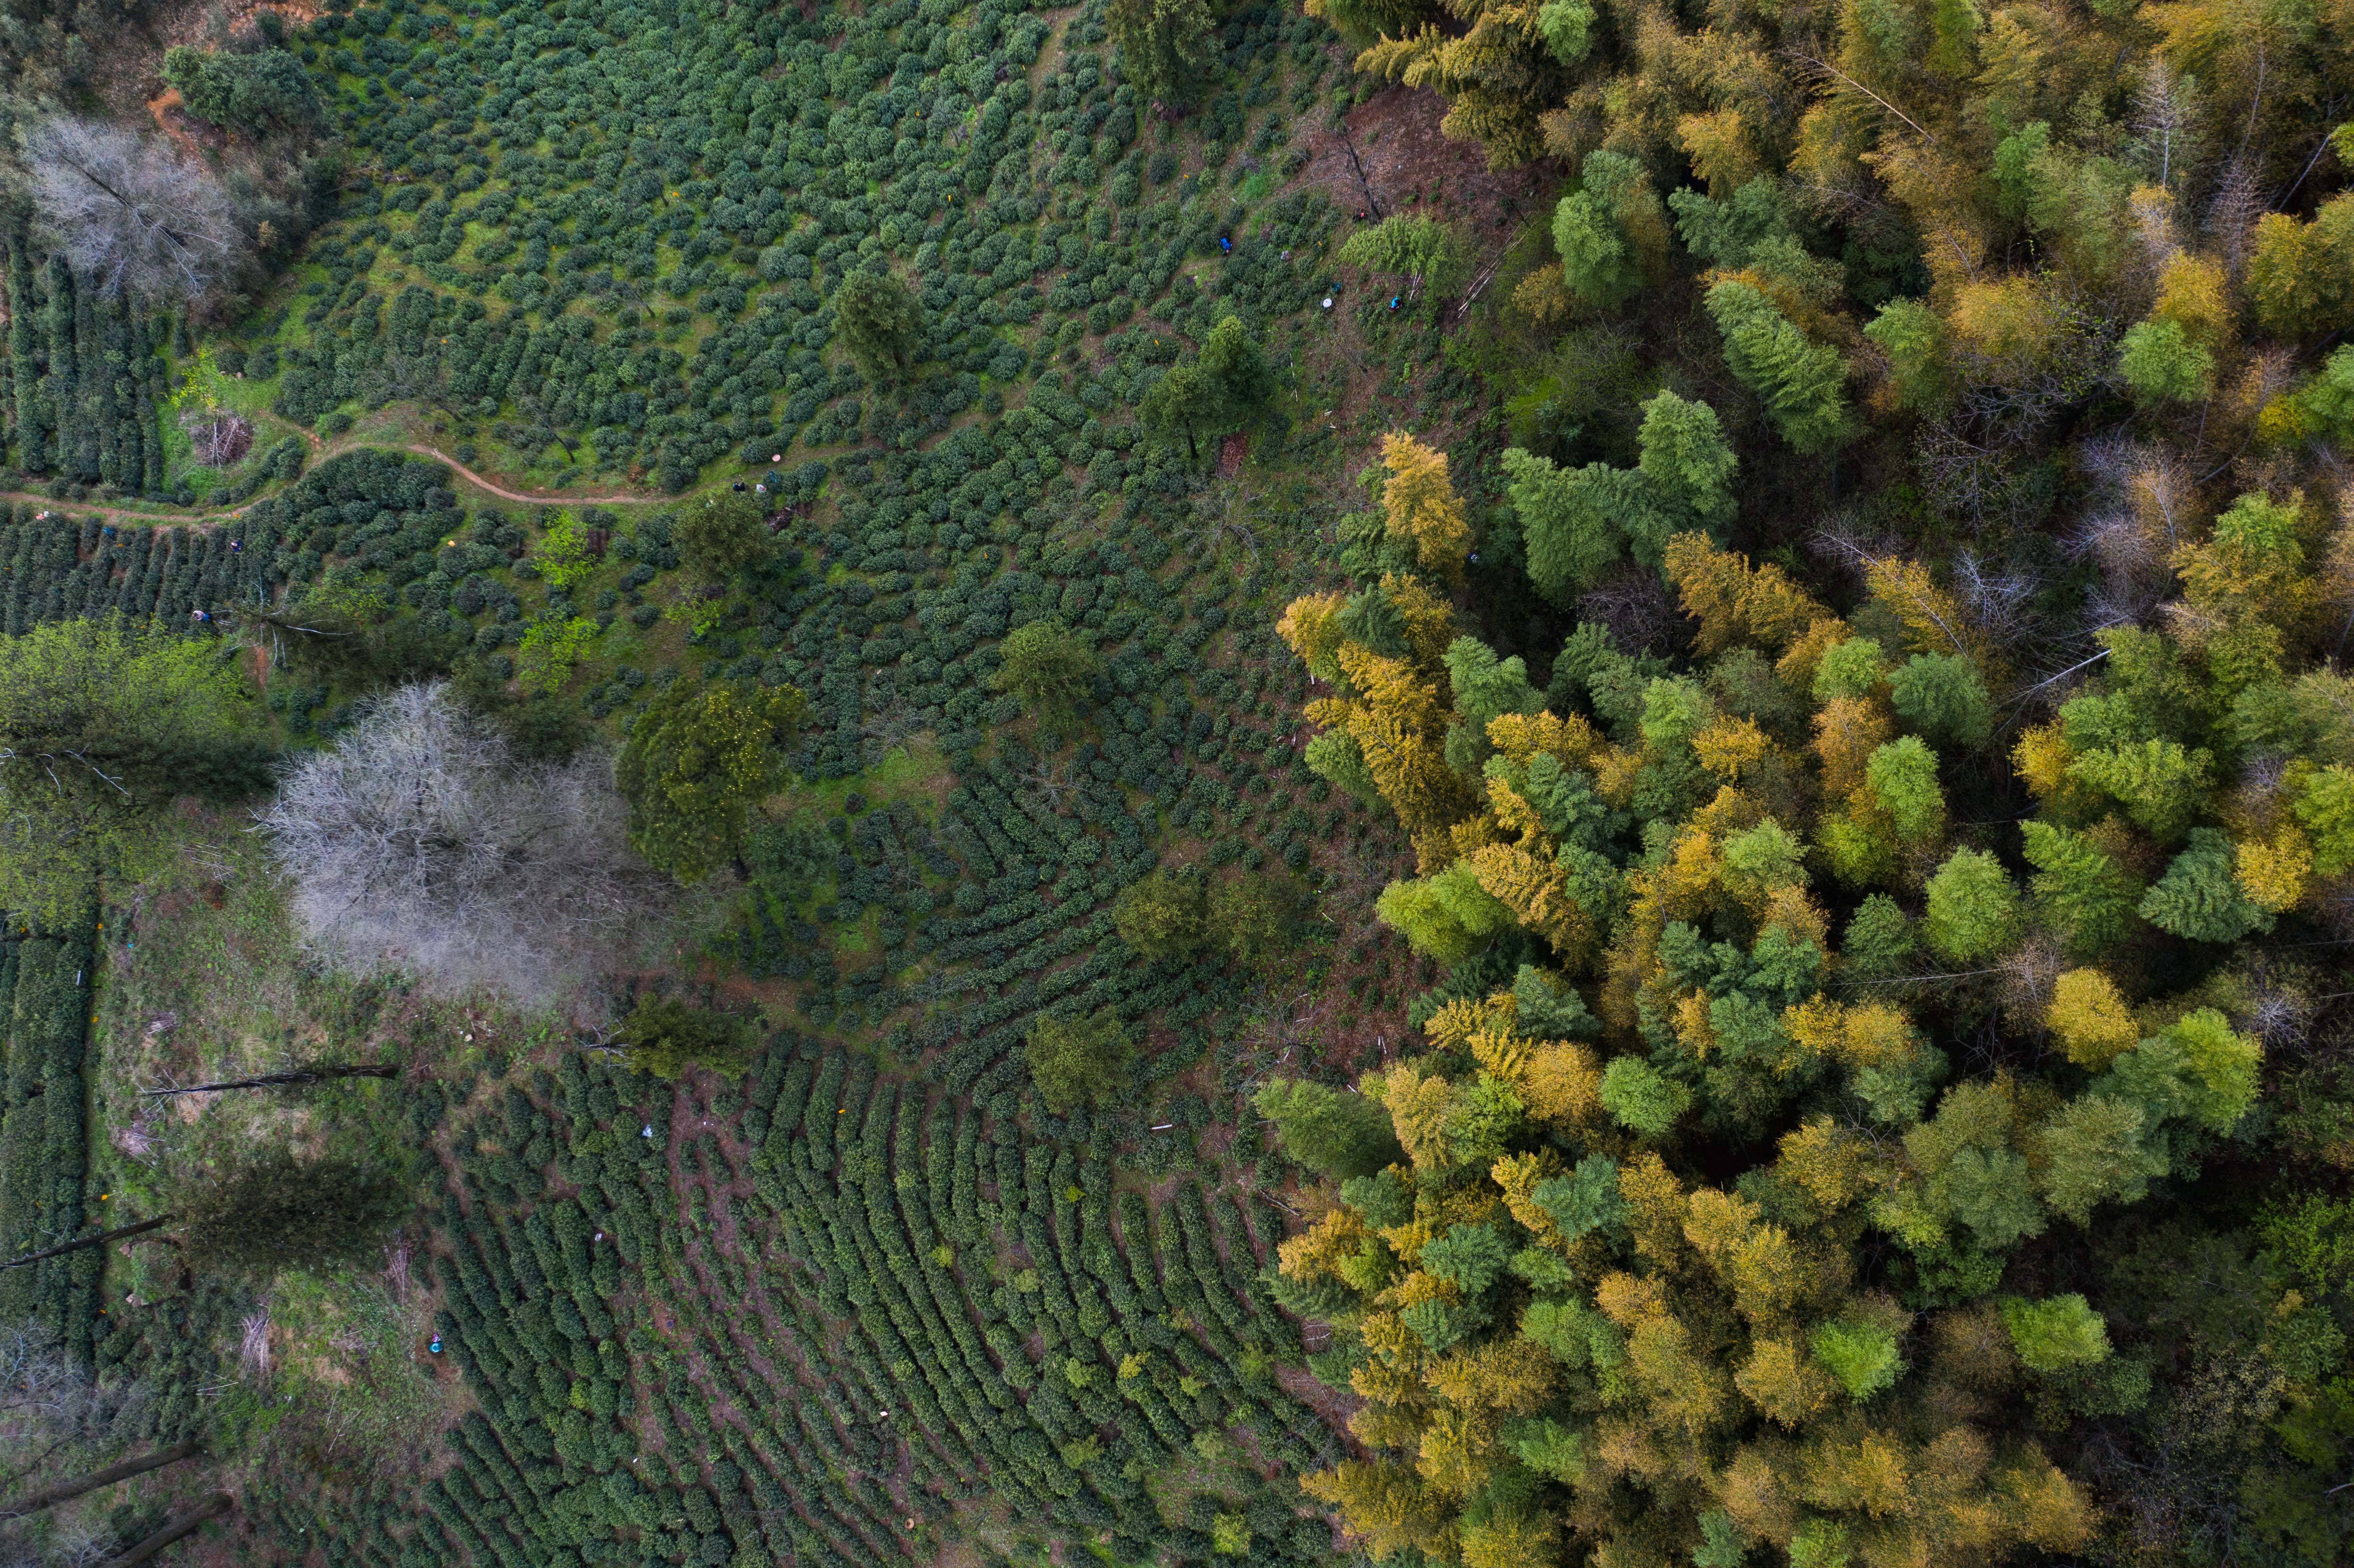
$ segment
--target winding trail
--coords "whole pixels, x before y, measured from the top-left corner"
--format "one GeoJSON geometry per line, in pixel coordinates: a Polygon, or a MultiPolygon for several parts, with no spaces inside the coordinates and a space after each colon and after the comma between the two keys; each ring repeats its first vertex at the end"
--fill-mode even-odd
{"type": "MultiPolygon", "coordinates": [[[[485,492],[514,503],[530,504],[624,505],[652,504],[659,499],[638,495],[596,496],[529,494],[506,490],[489,482],[464,466],[452,457],[423,444],[409,444],[404,450],[444,462],[464,480],[485,492]]],[[[355,450],[356,444],[338,450],[355,450]]]]}
{"type": "MultiPolygon", "coordinates": [[[[482,477],[449,454],[425,444],[411,443],[397,448],[357,440],[333,446],[321,445],[313,435],[313,462],[361,450],[401,450],[442,462],[465,482],[487,493],[514,503],[542,505],[609,505],[637,506],[675,503],[678,498],[635,495],[588,496],[571,494],[518,493],[500,486],[482,477]]],[[[270,497],[264,495],[230,511],[209,513],[163,512],[60,501],[37,493],[0,492],[0,501],[34,504],[56,513],[163,526],[180,525],[209,526],[237,519],[270,497]]]]}

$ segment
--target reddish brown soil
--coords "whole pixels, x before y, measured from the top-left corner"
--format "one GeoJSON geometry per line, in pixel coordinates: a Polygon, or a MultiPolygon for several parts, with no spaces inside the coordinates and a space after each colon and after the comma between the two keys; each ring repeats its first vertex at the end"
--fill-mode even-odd
{"type": "Polygon", "coordinates": [[[146,101],[146,109],[160,131],[182,148],[191,158],[201,160],[208,149],[216,150],[226,142],[217,129],[205,124],[185,111],[181,95],[176,88],[166,87],[159,96],[146,101]]]}
{"type": "Polygon", "coordinates": [[[1440,127],[1447,108],[1433,92],[1394,85],[1350,111],[1337,132],[1319,122],[1307,143],[1312,156],[1302,175],[1307,183],[1325,188],[1333,205],[1345,214],[1365,211],[1368,222],[1405,210],[1431,212],[1458,223],[1481,254],[1482,266],[1500,252],[1532,213],[1543,177],[1537,167],[1491,172],[1478,143],[1447,138],[1440,127]]]}
{"type": "MultiPolygon", "coordinates": [[[[1444,302],[1443,326],[1451,332],[1487,288],[1514,238],[1546,209],[1558,168],[1543,162],[1514,170],[1490,171],[1478,144],[1448,138],[1440,129],[1447,107],[1431,91],[1392,85],[1347,113],[1339,131],[1319,120],[1305,138],[1311,155],[1299,182],[1322,190],[1342,218],[1333,247],[1363,223],[1399,213],[1420,213],[1447,220],[1469,241],[1473,261],[1462,298],[1444,302]]],[[[1331,272],[1342,289],[1302,350],[1302,371],[1335,399],[1331,408],[1308,411],[1339,433],[1405,427],[1445,448],[1464,433],[1435,415],[1422,387],[1438,365],[1424,365],[1404,379],[1370,371],[1393,360],[1396,349],[1367,343],[1355,313],[1370,292],[1393,289],[1396,281],[1334,265],[1331,272]]],[[[1341,482],[1359,465],[1352,461],[1334,470],[1341,482]]]]}

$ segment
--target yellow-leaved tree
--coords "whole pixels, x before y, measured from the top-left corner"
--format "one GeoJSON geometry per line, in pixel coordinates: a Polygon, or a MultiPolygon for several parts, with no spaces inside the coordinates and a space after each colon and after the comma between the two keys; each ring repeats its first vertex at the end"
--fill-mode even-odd
{"type": "MultiPolygon", "coordinates": [[[[2154,630],[2109,631],[2101,672],[2020,740],[1993,722],[2004,650],[1959,592],[1917,561],[1866,561],[1855,608],[1838,615],[1784,572],[1686,533],[1667,546],[1666,569],[1698,631],[1689,665],[1635,658],[1593,626],[1572,634],[1542,701],[1483,645],[1469,655],[1408,580],[1295,604],[1285,635],[1344,683],[1311,716],[1354,738],[1370,714],[1420,739],[1411,784],[1387,761],[1373,789],[1415,832],[1419,874],[1392,885],[1379,913],[1449,972],[1413,1010],[1426,1045],[1356,1084],[1388,1116],[1404,1159],[1323,1192],[1315,1228],[1282,1248],[1278,1298],[1334,1330],[1312,1370],[1363,1401],[1351,1425],[1367,1453],[1306,1478],[1380,1560],[1651,1564],[1990,1563],[2086,1549],[2100,1524],[2094,1488],[2056,1465],[2053,1435],[2146,1407],[2150,1369],[2115,1351],[2103,1277],[2051,1256],[2200,1163],[2250,1124],[2264,1054],[2247,980],[2202,959],[2354,892],[2354,705],[2327,657],[2334,551],[2297,501],[2249,496],[2173,552],[2179,596],[2154,630]],[[1960,821],[1951,802],[2014,766],[2036,814],[2007,831],[1960,821]]],[[[2300,1361],[2307,1390],[2336,1362],[2300,1361]]]]}

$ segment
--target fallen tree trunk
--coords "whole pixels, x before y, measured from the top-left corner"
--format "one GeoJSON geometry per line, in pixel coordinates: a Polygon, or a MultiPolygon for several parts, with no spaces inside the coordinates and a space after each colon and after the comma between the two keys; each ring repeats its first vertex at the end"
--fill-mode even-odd
{"type": "Polygon", "coordinates": [[[234,1508],[235,1500],[228,1493],[214,1493],[193,1509],[169,1520],[160,1529],[126,1552],[105,1562],[101,1568],[133,1568],[136,1564],[148,1562],[172,1544],[207,1522],[234,1508]]]}
{"type": "Polygon", "coordinates": [[[157,1229],[173,1222],[175,1216],[166,1215],[82,1238],[0,1263],[0,1271],[24,1266],[51,1257],[157,1229]]]}
{"type": "Polygon", "coordinates": [[[157,1099],[197,1093],[292,1086],[355,1077],[394,1078],[401,1071],[398,1064],[304,1067],[239,1080],[216,1082],[178,1088],[149,1089],[141,1091],[146,1097],[157,1099]]]}
{"type": "Polygon", "coordinates": [[[124,1460],[115,1465],[61,1484],[0,1510],[0,1518],[24,1518],[100,1488],[182,1461],[200,1451],[197,1443],[191,1441],[124,1460]]]}

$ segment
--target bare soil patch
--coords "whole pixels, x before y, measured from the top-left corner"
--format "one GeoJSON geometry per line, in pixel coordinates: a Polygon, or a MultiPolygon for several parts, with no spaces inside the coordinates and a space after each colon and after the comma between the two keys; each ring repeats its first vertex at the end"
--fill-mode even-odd
{"type": "Polygon", "coordinates": [[[1323,187],[1336,207],[1350,215],[1364,209],[1367,222],[1402,211],[1430,211],[1459,224],[1485,260],[1500,252],[1512,232],[1532,215],[1543,181],[1541,164],[1491,172],[1478,143],[1448,138],[1440,128],[1447,108],[1433,92],[1394,84],[1348,112],[1339,131],[1320,122],[1307,141],[1311,155],[1301,177],[1310,185],[1323,187]]]}
{"type": "Polygon", "coordinates": [[[161,94],[146,101],[145,108],[160,131],[183,149],[190,157],[201,160],[208,147],[217,149],[225,140],[217,130],[196,120],[185,110],[183,99],[177,89],[166,87],[161,94]]]}

